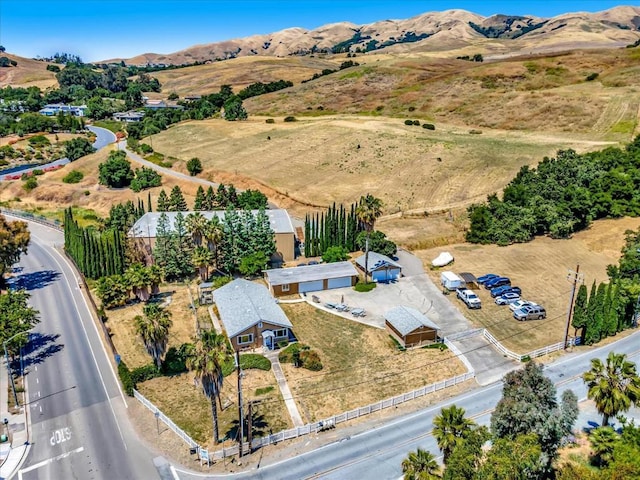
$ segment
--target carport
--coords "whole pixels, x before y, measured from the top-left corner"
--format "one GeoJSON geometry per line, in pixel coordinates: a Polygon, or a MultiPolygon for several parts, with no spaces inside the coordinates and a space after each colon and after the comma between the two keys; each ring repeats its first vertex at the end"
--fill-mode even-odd
{"type": "Polygon", "coordinates": [[[465,281],[466,285],[467,288],[472,289],[479,289],[480,287],[477,278],[472,273],[468,272],[463,272],[458,275],[465,281]]]}

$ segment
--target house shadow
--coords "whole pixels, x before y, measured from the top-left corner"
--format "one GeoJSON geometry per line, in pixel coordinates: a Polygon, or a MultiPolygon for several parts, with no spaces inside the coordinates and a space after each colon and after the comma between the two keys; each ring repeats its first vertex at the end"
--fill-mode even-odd
{"type": "MultiPolygon", "coordinates": [[[[23,366],[25,369],[33,365],[37,365],[42,363],[48,358],[61,351],[65,346],[61,343],[56,343],[61,334],[45,334],[37,332],[30,334],[30,341],[23,349],[23,366]]],[[[19,368],[19,357],[14,361],[17,362],[19,368]]]]}
{"type": "Polygon", "coordinates": [[[36,272],[24,273],[17,276],[11,283],[18,289],[25,289],[29,291],[40,289],[49,285],[56,281],[60,275],[59,272],[52,270],[45,270],[36,272]]]}

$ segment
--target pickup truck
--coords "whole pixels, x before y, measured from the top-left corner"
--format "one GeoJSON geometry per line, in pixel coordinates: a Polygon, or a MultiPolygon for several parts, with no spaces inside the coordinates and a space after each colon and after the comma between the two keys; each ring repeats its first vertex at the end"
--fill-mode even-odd
{"type": "Polygon", "coordinates": [[[472,291],[468,289],[457,289],[457,297],[465,303],[469,309],[477,309],[481,308],[481,301],[479,297],[472,291]]]}

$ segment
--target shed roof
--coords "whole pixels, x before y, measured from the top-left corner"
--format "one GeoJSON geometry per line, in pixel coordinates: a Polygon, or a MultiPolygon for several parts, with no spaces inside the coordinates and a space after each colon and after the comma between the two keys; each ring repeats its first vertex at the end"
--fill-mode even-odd
{"type": "MultiPolygon", "coordinates": [[[[158,224],[162,212],[148,212],[135,222],[130,232],[130,235],[139,238],[155,238],[158,224]]],[[[265,212],[269,219],[271,228],[276,234],[281,233],[294,233],[294,229],[291,220],[287,211],[283,209],[266,209],[265,212]]],[[[217,210],[215,211],[201,211],[200,213],[209,220],[215,215],[223,222],[225,215],[225,210],[217,210]]],[[[168,219],[170,227],[173,230],[175,223],[175,218],[179,212],[164,212],[168,219]]],[[[196,212],[181,212],[185,218],[191,213],[196,212]]],[[[252,214],[256,215],[260,210],[251,210],[252,214]]]]}
{"type": "Polygon", "coordinates": [[[463,272],[458,275],[468,284],[477,284],[478,282],[476,276],[469,272],[463,272]]]}
{"type": "Polygon", "coordinates": [[[345,261],[344,262],[326,263],[315,265],[300,266],[290,268],[272,269],[264,271],[268,282],[273,285],[293,284],[303,282],[337,278],[358,276],[358,273],[352,263],[345,261]]]}
{"type": "MultiPolygon", "coordinates": [[[[394,261],[390,258],[384,255],[380,254],[376,252],[369,252],[368,265],[368,273],[372,272],[381,268],[388,266],[390,266],[398,268],[402,268],[400,264],[394,261]]],[[[365,254],[356,259],[356,263],[364,270],[365,266],[365,254]]]]}
{"type": "Polygon", "coordinates": [[[426,316],[414,308],[405,306],[398,306],[386,312],[384,315],[385,320],[391,324],[400,334],[404,336],[409,334],[415,330],[424,326],[437,330],[441,328],[426,316]]]}
{"type": "Polygon", "coordinates": [[[262,321],[284,327],[292,328],[292,324],[266,288],[259,284],[242,279],[237,279],[220,288],[214,290],[213,295],[220,317],[228,336],[233,337],[262,321]]]}

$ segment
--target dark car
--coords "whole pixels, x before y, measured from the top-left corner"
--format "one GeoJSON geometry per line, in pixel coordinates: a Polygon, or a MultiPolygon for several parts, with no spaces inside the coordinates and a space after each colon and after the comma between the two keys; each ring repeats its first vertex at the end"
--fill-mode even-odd
{"type": "Polygon", "coordinates": [[[477,278],[478,284],[482,285],[486,282],[492,279],[497,278],[500,276],[492,273],[488,273],[477,278]]]}
{"type": "Polygon", "coordinates": [[[498,277],[487,281],[484,285],[484,287],[489,290],[505,285],[510,285],[511,283],[510,279],[507,277],[498,277]]]}
{"type": "Polygon", "coordinates": [[[519,295],[521,294],[521,290],[520,287],[513,287],[509,285],[505,285],[491,289],[490,293],[493,298],[503,295],[507,293],[515,293],[519,295]]]}

